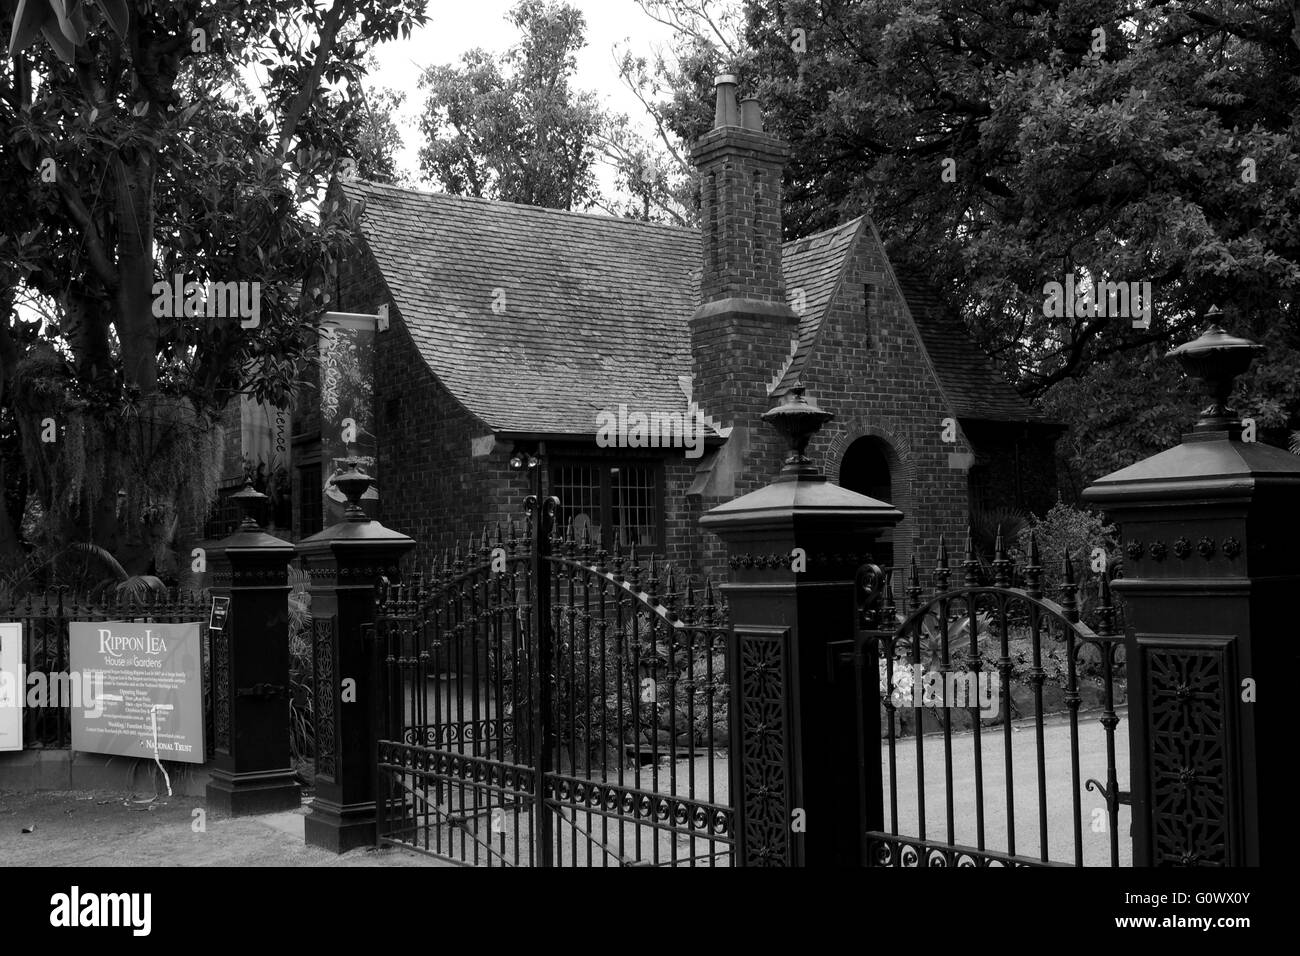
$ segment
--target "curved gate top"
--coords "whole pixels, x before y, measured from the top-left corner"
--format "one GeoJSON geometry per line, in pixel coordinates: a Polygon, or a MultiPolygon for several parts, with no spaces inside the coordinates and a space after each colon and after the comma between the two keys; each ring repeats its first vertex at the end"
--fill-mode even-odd
{"type": "Polygon", "coordinates": [[[712,587],[678,589],[676,577],[652,556],[643,568],[634,547],[628,557],[552,533],[555,498],[525,502],[530,522],[521,538],[513,522],[491,542],[486,532],[470,561],[457,556],[428,579],[384,588],[375,631],[383,661],[384,718],[379,747],[379,839],[441,857],[484,866],[729,865],[733,820],[728,797],[726,610],[714,600],[712,587]]]}
{"type": "Polygon", "coordinates": [[[913,557],[903,609],[896,606],[890,573],[866,585],[875,595],[858,654],[865,719],[864,761],[875,761],[883,798],[865,832],[863,861],[874,866],[972,866],[1121,865],[1122,805],[1129,800],[1118,784],[1128,747],[1116,748],[1123,689],[1123,642],[1106,572],[1100,573],[1088,613],[1098,628],[1082,623],[1078,586],[1068,555],[1063,562],[1060,604],[1044,596],[1038,544],[1032,538],[1026,566],[1017,573],[1006,553],[999,533],[991,568],[983,569],[969,544],[960,586],[953,587],[946,549],[941,546],[931,595],[923,599],[919,572],[913,557]],[[882,737],[884,754],[877,751],[875,737],[882,737]]]}

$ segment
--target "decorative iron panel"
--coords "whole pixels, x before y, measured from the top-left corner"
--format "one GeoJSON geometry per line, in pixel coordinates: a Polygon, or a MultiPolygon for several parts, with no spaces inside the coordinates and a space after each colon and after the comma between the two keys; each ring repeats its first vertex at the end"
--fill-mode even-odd
{"type": "Polygon", "coordinates": [[[217,752],[227,754],[231,752],[230,730],[231,724],[230,699],[230,634],[232,622],[228,620],[225,628],[211,632],[211,651],[213,659],[215,745],[217,752]]]}
{"type": "Polygon", "coordinates": [[[773,634],[737,630],[741,695],[739,709],[743,740],[740,771],[742,785],[744,866],[790,866],[790,832],[789,783],[786,744],[790,730],[786,711],[788,630],[773,634]]]}
{"type": "Polygon", "coordinates": [[[981,851],[974,848],[869,831],[867,844],[872,866],[913,868],[922,867],[990,868],[1008,867],[1054,867],[1067,865],[989,851],[981,851]]]}
{"type": "Polygon", "coordinates": [[[316,744],[315,768],[317,774],[322,774],[333,779],[336,773],[336,756],[337,752],[335,710],[338,693],[334,673],[336,617],[312,620],[312,637],[314,672],[313,696],[316,744]]]}
{"type": "Polygon", "coordinates": [[[1149,726],[1151,745],[1151,819],[1154,865],[1217,866],[1229,865],[1229,838],[1225,822],[1228,818],[1230,752],[1225,717],[1224,687],[1228,686],[1222,649],[1167,648],[1150,647],[1146,652],[1149,726]]]}

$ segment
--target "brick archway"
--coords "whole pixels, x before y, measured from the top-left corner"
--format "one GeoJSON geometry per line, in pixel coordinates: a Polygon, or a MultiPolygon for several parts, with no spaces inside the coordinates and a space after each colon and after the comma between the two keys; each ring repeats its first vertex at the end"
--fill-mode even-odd
{"type": "MultiPolygon", "coordinates": [[[[843,484],[843,468],[846,456],[854,443],[864,439],[872,439],[883,454],[888,465],[892,504],[902,512],[904,516],[892,533],[893,558],[895,567],[905,569],[909,566],[915,547],[915,533],[914,494],[916,467],[909,444],[905,438],[877,425],[864,425],[848,422],[843,430],[837,432],[829,444],[826,453],[827,471],[838,484],[843,484]]],[[[906,584],[905,572],[894,577],[894,585],[897,590],[906,584]]]]}

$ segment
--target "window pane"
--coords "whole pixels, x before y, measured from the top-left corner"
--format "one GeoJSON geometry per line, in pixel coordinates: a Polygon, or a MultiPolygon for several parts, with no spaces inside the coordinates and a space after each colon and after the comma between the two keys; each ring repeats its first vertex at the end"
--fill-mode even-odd
{"type": "Polygon", "coordinates": [[[625,550],[633,544],[647,548],[659,547],[658,534],[656,472],[654,466],[636,465],[621,465],[610,468],[611,521],[618,545],[625,550]]]}
{"type": "Polygon", "coordinates": [[[234,533],[240,524],[241,515],[232,495],[243,488],[243,478],[223,483],[225,487],[221,488],[205,522],[204,537],[211,540],[222,539],[234,533]]]}
{"type": "Polygon", "coordinates": [[[585,531],[589,529],[593,543],[603,546],[601,518],[600,471],[596,465],[565,464],[554,467],[552,475],[552,492],[560,501],[558,516],[560,529],[567,533],[572,526],[576,542],[582,542],[585,531]]]}

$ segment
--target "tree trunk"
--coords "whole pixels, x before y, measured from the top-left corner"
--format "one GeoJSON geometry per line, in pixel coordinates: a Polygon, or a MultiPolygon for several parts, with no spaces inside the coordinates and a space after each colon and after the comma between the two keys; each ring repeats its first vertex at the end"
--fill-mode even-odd
{"type": "Polygon", "coordinates": [[[23,559],[24,551],[20,543],[19,530],[15,525],[3,496],[8,478],[5,460],[0,459],[0,568],[13,567],[23,559]]]}
{"type": "Polygon", "coordinates": [[[116,325],[119,334],[124,378],[127,385],[138,387],[141,398],[156,393],[158,376],[157,361],[158,326],[152,311],[154,214],[153,210],[154,174],[152,155],[141,150],[130,163],[123,161],[118,165],[123,177],[116,190],[118,269],[119,282],[117,294],[118,315],[116,325]]]}

